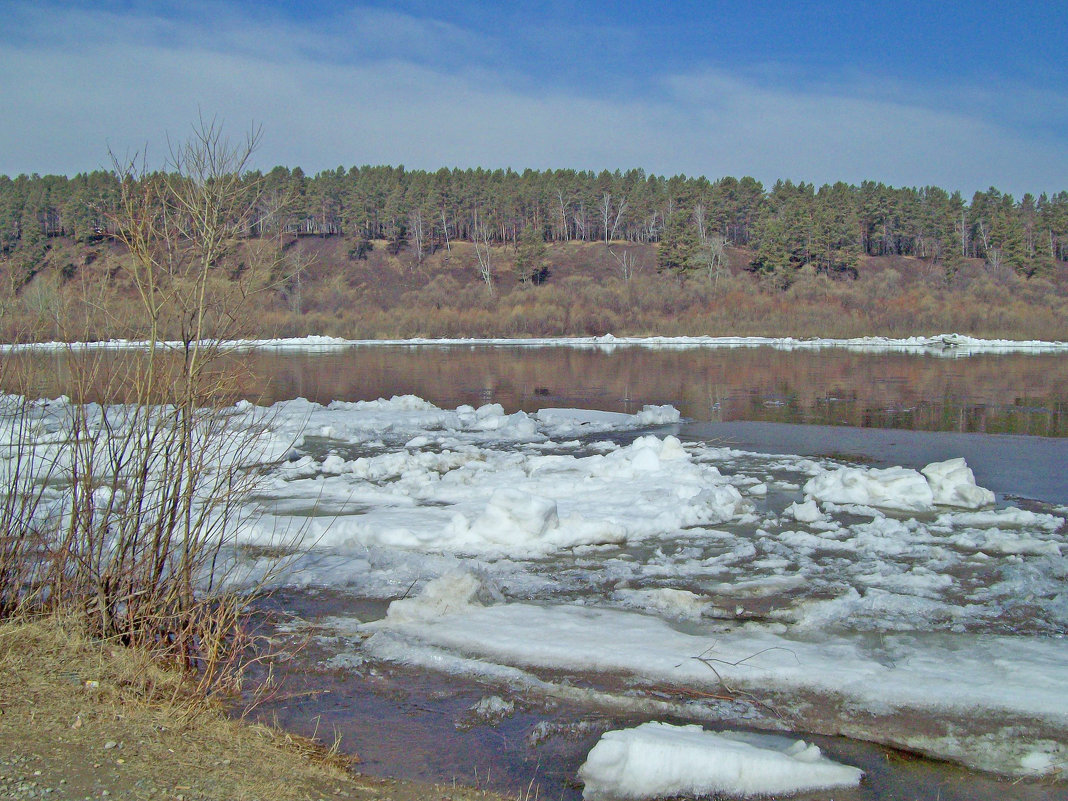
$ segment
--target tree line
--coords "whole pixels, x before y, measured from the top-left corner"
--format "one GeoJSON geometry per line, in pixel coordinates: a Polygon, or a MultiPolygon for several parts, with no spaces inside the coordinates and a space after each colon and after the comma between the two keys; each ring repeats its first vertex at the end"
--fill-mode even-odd
{"type": "MultiPolygon", "coordinates": [[[[747,248],[753,253],[748,269],[785,288],[804,267],[836,277],[856,277],[860,256],[915,256],[943,266],[949,278],[967,258],[980,258],[994,274],[1053,275],[1068,259],[1068,192],[1017,199],[992,187],[966,198],[937,187],[897,188],[874,182],[825,185],[780,180],[768,190],[756,179],[648,175],[641,169],[622,171],[442,169],[432,172],[385,166],[366,166],[324,171],[309,177],[299,167],[249,173],[241,177],[256,205],[243,235],[252,238],[276,236],[337,236],[351,238],[350,257],[361,258],[382,239],[393,254],[405,250],[418,260],[458,239],[487,248],[504,244],[528,252],[547,242],[658,243],[658,269],[675,273],[706,269],[712,278],[726,268],[726,246],[747,248]]],[[[114,213],[122,193],[120,179],[112,172],[98,171],[74,176],[0,176],[0,256],[18,261],[20,280],[28,281],[43,258],[50,237],[63,236],[88,243],[116,236],[114,213]]],[[[148,182],[166,177],[149,173],[137,179],[148,182]]]]}

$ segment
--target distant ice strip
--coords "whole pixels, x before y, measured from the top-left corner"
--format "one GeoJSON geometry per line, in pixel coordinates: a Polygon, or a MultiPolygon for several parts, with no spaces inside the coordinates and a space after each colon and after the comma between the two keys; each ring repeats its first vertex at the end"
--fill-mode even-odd
{"type": "MultiPolygon", "coordinates": [[[[824,338],[699,336],[687,337],[650,336],[646,337],[617,337],[611,334],[594,337],[351,339],[314,335],[306,337],[231,341],[224,343],[224,347],[242,350],[332,351],[353,347],[397,346],[404,347],[568,347],[609,351],[617,348],[634,347],[657,349],[771,348],[788,351],[838,348],[861,352],[896,352],[957,357],[989,353],[1051,353],[1068,352],[1068,341],[981,339],[954,333],[903,338],[863,337],[842,339],[824,338]]],[[[118,339],[105,341],[69,343],[53,342],[0,345],[0,352],[23,350],[65,350],[137,349],[147,347],[145,342],[118,339]]],[[[166,347],[181,348],[183,343],[167,342],[166,347]]]]}

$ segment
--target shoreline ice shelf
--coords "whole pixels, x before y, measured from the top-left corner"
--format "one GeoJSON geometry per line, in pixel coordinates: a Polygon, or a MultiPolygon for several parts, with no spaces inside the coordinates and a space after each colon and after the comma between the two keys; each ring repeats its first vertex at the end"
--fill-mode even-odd
{"type": "MultiPolygon", "coordinates": [[[[605,350],[631,347],[669,350],[764,347],[787,351],[830,349],[834,348],[866,353],[893,352],[943,356],[951,358],[990,353],[1068,353],[1068,341],[983,339],[955,333],[898,338],[873,336],[842,339],[751,336],[617,336],[611,334],[581,337],[471,338],[351,339],[320,335],[286,338],[235,340],[223,343],[225,347],[237,350],[331,351],[354,347],[397,346],[424,347],[565,347],[605,350]]],[[[0,344],[0,353],[25,350],[81,350],[134,349],[146,347],[147,342],[117,339],[94,342],[51,342],[0,344]]],[[[177,349],[185,348],[185,342],[162,343],[177,349]]]]}

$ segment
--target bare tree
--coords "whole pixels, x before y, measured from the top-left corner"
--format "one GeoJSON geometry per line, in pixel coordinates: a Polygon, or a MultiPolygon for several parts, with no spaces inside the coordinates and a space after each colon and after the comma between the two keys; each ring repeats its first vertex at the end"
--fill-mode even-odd
{"type": "Polygon", "coordinates": [[[622,197],[616,207],[616,211],[613,219],[611,233],[611,238],[615,239],[619,228],[623,220],[623,216],[626,211],[628,204],[626,197],[622,197]]]}
{"type": "Polygon", "coordinates": [[[720,278],[729,275],[727,253],[727,241],[724,236],[717,234],[706,239],[707,257],[707,270],[709,279],[717,290],[720,278]]]}
{"type": "Polygon", "coordinates": [[[983,220],[981,218],[978,222],[978,229],[983,248],[985,254],[990,248],[990,242],[989,235],[983,220]]]}
{"type": "Polygon", "coordinates": [[[557,210],[559,218],[559,234],[558,239],[565,240],[570,240],[569,231],[569,227],[567,217],[567,207],[562,190],[558,189],[556,193],[557,205],[557,210]]]}
{"type": "Polygon", "coordinates": [[[573,214],[573,220],[578,238],[582,241],[587,241],[589,237],[588,234],[589,221],[584,203],[580,203],[578,208],[573,214]]]}
{"type": "Polygon", "coordinates": [[[619,254],[610,249],[609,252],[617,262],[619,264],[621,277],[625,282],[629,282],[634,272],[634,254],[631,250],[624,248],[619,254]]]}
{"type": "Polygon", "coordinates": [[[694,206],[693,213],[693,218],[697,231],[699,241],[706,242],[708,237],[708,233],[706,229],[706,208],[703,202],[699,202],[694,206]]]}
{"type": "Polygon", "coordinates": [[[412,246],[414,247],[416,264],[421,265],[425,256],[429,233],[427,224],[425,224],[423,213],[421,208],[417,207],[409,213],[408,220],[412,246]]]}
{"type": "Polygon", "coordinates": [[[606,246],[615,238],[627,206],[627,199],[622,197],[617,204],[613,205],[612,196],[609,192],[603,192],[600,207],[602,224],[606,246]]]}
{"type": "Polygon", "coordinates": [[[472,229],[472,238],[475,248],[476,256],[480,275],[490,293],[494,292],[493,269],[491,261],[490,240],[488,228],[484,220],[476,210],[474,214],[472,229]]]}
{"type": "Polygon", "coordinates": [[[294,247],[283,259],[285,295],[292,312],[299,316],[303,313],[303,286],[305,274],[315,260],[298,247],[294,247]]]}
{"type": "Polygon", "coordinates": [[[449,254],[447,258],[451,258],[451,246],[449,234],[449,227],[447,223],[444,208],[441,208],[441,218],[442,228],[446,244],[447,252],[449,254]]]}
{"type": "Polygon", "coordinates": [[[602,199],[600,207],[605,244],[608,245],[610,240],[610,225],[612,205],[611,202],[612,198],[610,193],[604,192],[602,195],[602,199]]]}
{"type": "Polygon", "coordinates": [[[1000,247],[989,247],[986,252],[986,264],[991,275],[998,280],[1004,279],[1008,271],[1006,266],[1006,262],[1000,247]]]}

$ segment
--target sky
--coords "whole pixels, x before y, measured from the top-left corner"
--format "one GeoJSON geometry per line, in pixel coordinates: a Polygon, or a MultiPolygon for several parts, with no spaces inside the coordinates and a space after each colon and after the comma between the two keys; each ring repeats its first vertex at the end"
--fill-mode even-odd
{"type": "Polygon", "coordinates": [[[969,194],[993,186],[1016,195],[1068,190],[1068,13],[1059,2],[763,2],[492,2],[485,0],[358,2],[276,0],[109,2],[74,0],[0,0],[0,174],[73,174],[109,166],[109,151],[123,157],[146,151],[150,162],[163,164],[168,142],[183,141],[200,115],[219,119],[236,139],[257,126],[262,129],[256,167],[299,166],[307,173],[373,163],[424,169],[460,167],[612,170],[638,167],[661,175],[752,176],[771,186],[778,178],[817,183],[879,181],[896,186],[935,185],[969,194]]]}

